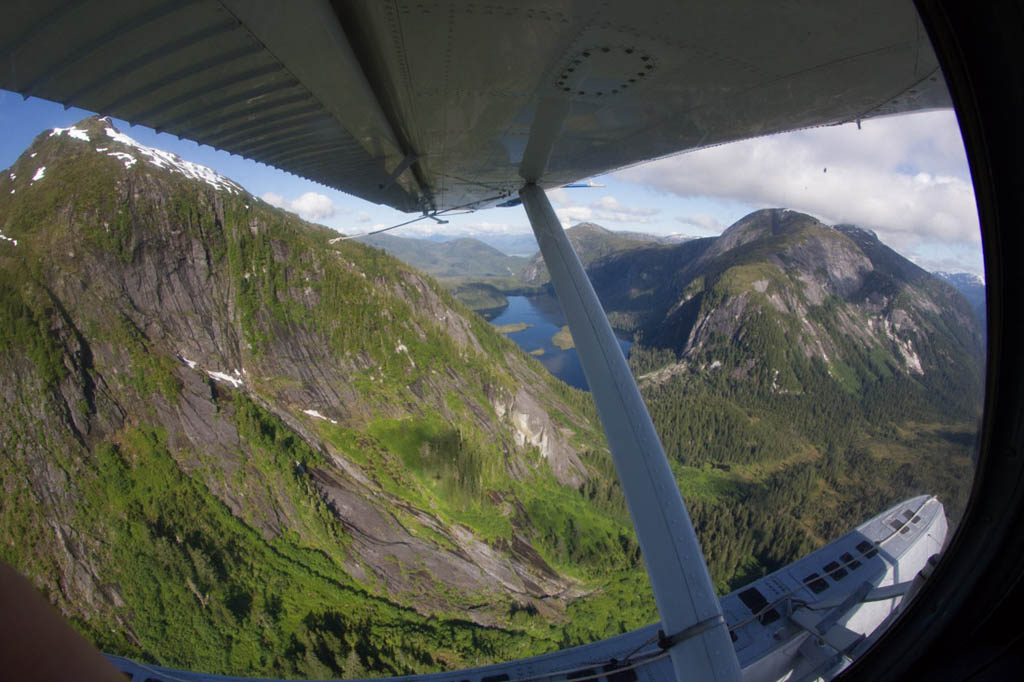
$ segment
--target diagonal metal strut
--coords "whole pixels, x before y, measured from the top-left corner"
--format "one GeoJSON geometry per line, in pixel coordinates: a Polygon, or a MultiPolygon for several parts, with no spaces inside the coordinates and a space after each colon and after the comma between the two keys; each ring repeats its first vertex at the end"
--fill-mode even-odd
{"type": "Polygon", "coordinates": [[[740,667],[696,535],[655,429],[602,307],[580,261],[567,238],[543,190],[531,182],[519,192],[568,324],[607,437],[641,548],[664,630],[669,638],[688,629],[694,635],[674,639],[670,652],[678,681],[705,680],[740,682],[740,667]],[[717,625],[699,629],[693,626],[717,619],[717,625]]]}

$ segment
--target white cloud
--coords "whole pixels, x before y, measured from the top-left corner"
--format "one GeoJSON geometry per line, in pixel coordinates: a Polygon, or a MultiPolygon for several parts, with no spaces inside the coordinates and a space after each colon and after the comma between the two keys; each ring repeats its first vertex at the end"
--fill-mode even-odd
{"type": "Polygon", "coordinates": [[[530,228],[525,224],[490,221],[468,220],[464,218],[456,222],[441,225],[431,220],[425,220],[400,228],[396,232],[401,232],[400,236],[426,236],[440,234],[454,236],[471,236],[489,234],[521,234],[525,232],[530,232],[530,228]]]}
{"type": "Polygon", "coordinates": [[[306,192],[298,198],[294,200],[290,203],[291,209],[307,220],[322,220],[336,215],[337,209],[332,200],[325,195],[314,192],[306,192]]]}
{"type": "Polygon", "coordinates": [[[550,202],[555,206],[560,207],[572,205],[572,201],[569,192],[563,188],[547,189],[545,192],[550,202]]]}
{"type": "Polygon", "coordinates": [[[287,203],[284,198],[284,197],[276,193],[267,191],[259,198],[272,205],[281,208],[287,208],[287,203]]]}
{"type": "MultiPolygon", "coordinates": [[[[683,197],[709,197],[740,202],[755,207],[785,207],[808,212],[828,223],[853,223],[876,231],[885,243],[909,255],[930,245],[941,244],[953,250],[975,253],[975,262],[980,263],[980,235],[973,190],[954,113],[945,111],[863,121],[861,130],[854,124],[808,130],[734,143],[676,156],[622,171],[615,177],[683,197]]],[[[699,226],[698,216],[680,220],[699,226]]]]}
{"type": "Polygon", "coordinates": [[[558,189],[547,192],[555,206],[555,213],[564,226],[569,227],[580,222],[591,221],[604,225],[608,223],[643,224],[648,224],[652,222],[652,217],[660,212],[660,208],[644,208],[624,205],[615,196],[605,195],[588,204],[573,204],[567,191],[563,189],[558,189]]]}
{"type": "Polygon", "coordinates": [[[676,220],[682,224],[697,228],[702,235],[711,236],[716,236],[726,229],[728,225],[722,223],[718,219],[711,215],[703,213],[700,213],[687,216],[677,216],[676,220]]]}
{"type": "Polygon", "coordinates": [[[296,199],[289,201],[279,194],[272,192],[266,192],[260,197],[266,202],[277,207],[296,213],[304,219],[311,221],[320,221],[334,216],[340,210],[330,198],[322,194],[310,191],[303,194],[296,199]]]}
{"type": "Polygon", "coordinates": [[[372,219],[370,215],[367,211],[360,211],[356,217],[356,221],[362,223],[370,222],[372,219]]]}
{"type": "Polygon", "coordinates": [[[606,195],[591,204],[597,211],[613,213],[618,215],[642,217],[656,215],[661,209],[653,208],[643,208],[623,206],[614,196],[606,195]]]}
{"type": "Polygon", "coordinates": [[[569,206],[557,208],[555,210],[556,215],[564,226],[568,227],[582,222],[595,220],[595,215],[593,209],[588,206],[578,206],[569,206]]]}

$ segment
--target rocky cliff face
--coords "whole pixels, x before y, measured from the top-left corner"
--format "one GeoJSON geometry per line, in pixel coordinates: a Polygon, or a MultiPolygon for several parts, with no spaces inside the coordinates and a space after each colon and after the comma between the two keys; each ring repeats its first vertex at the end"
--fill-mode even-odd
{"type": "Polygon", "coordinates": [[[225,177],[125,137],[105,119],[90,118],[69,129],[43,132],[0,180],[0,346],[2,558],[28,574],[88,636],[109,650],[213,672],[354,676],[371,672],[409,672],[520,653],[552,645],[536,633],[561,619],[567,607],[603,569],[639,570],[627,520],[590,504],[576,489],[603,478],[595,466],[607,458],[588,398],[565,388],[431,280],[372,248],[350,242],[331,243],[332,233],[268,206],[225,177]],[[588,543],[584,552],[558,547],[550,529],[573,518],[588,543]]]}
{"type": "Polygon", "coordinates": [[[941,385],[952,364],[962,368],[973,392],[981,387],[981,333],[968,305],[953,289],[882,244],[873,233],[853,226],[829,227],[802,213],[770,208],[746,216],[715,239],[691,242],[665,252],[637,251],[613,256],[592,269],[595,285],[613,314],[630,318],[646,345],[674,350],[678,367],[664,367],[650,377],[677,375],[685,367],[707,369],[713,364],[737,375],[749,375],[779,390],[803,390],[792,371],[794,355],[820,362],[831,376],[852,391],[866,380],[897,374],[937,380],[934,388],[948,395],[952,389],[941,385]]]}

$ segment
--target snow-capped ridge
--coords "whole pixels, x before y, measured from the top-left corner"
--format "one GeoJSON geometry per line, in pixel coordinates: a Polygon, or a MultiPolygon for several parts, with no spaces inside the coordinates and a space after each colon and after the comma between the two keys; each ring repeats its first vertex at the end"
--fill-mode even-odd
{"type": "Polygon", "coordinates": [[[935,271],[932,274],[948,282],[960,281],[966,283],[970,283],[985,287],[985,281],[983,277],[975,273],[961,272],[935,271]]]}
{"type": "MultiPolygon", "coordinates": [[[[143,145],[129,136],[108,125],[105,129],[106,135],[114,141],[136,150],[145,157],[147,162],[160,168],[180,173],[191,179],[201,181],[218,190],[223,190],[233,193],[244,192],[243,187],[205,166],[185,160],[173,153],[143,145]]],[[[124,162],[126,167],[134,166],[135,156],[122,152],[106,152],[111,156],[115,156],[124,162]]]]}
{"type": "MultiPolygon", "coordinates": [[[[246,191],[240,185],[205,166],[185,160],[173,153],[145,145],[116,129],[107,117],[87,119],[67,128],[52,128],[49,137],[59,137],[63,136],[88,143],[99,143],[94,148],[96,152],[105,154],[121,161],[125,168],[132,168],[140,159],[159,168],[182,174],[190,179],[203,182],[217,190],[227,191],[233,194],[246,191]],[[108,146],[104,146],[98,136],[105,135],[110,140],[130,149],[132,151],[112,149],[108,146]]],[[[42,179],[46,167],[41,167],[32,181],[42,179]]],[[[35,157],[37,152],[33,152],[29,158],[35,157]]]]}

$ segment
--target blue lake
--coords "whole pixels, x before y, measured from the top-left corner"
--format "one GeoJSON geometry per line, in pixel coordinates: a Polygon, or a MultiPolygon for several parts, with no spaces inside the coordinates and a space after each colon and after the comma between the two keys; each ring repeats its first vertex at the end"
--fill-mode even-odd
{"type": "MultiPolygon", "coordinates": [[[[552,374],[571,386],[584,390],[589,390],[576,349],[562,350],[552,342],[552,337],[567,323],[559,304],[553,296],[542,295],[538,296],[507,296],[509,305],[494,316],[487,316],[492,324],[497,326],[524,323],[533,326],[506,335],[528,353],[542,348],[543,354],[535,356],[552,374]]],[[[627,356],[632,343],[619,337],[620,345],[627,356]]]]}

